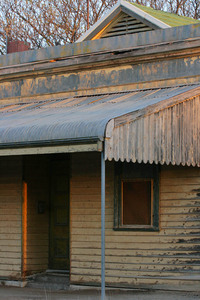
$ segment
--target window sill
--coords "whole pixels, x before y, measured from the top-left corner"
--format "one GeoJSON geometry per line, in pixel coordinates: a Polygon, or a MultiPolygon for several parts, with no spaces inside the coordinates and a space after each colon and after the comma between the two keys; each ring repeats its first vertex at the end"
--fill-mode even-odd
{"type": "Polygon", "coordinates": [[[114,227],[113,230],[116,231],[142,231],[157,232],[159,231],[159,227],[151,226],[139,226],[141,225],[135,226],[127,226],[123,225],[125,226],[114,227]]]}

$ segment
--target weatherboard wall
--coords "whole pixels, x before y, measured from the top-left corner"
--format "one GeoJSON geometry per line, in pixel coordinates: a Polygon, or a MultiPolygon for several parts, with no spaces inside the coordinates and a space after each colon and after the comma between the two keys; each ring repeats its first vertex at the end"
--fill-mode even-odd
{"type": "Polygon", "coordinates": [[[17,279],[21,278],[21,271],[22,257],[21,252],[22,220],[21,212],[22,210],[22,195],[21,191],[22,181],[22,161],[21,157],[11,157],[7,158],[0,158],[0,278],[17,279]]]}
{"type": "MultiPolygon", "coordinates": [[[[191,167],[182,167],[162,166],[160,174],[160,210],[159,214],[160,223],[158,232],[136,231],[114,231],[114,162],[106,162],[106,169],[106,263],[106,284],[113,286],[148,287],[161,288],[189,290],[199,290],[200,276],[199,233],[199,210],[200,198],[199,193],[200,169],[191,167]]],[[[100,175],[100,154],[72,154],[72,173],[70,190],[71,242],[70,248],[71,256],[71,283],[92,284],[100,284],[101,264],[101,222],[100,175]]]]}

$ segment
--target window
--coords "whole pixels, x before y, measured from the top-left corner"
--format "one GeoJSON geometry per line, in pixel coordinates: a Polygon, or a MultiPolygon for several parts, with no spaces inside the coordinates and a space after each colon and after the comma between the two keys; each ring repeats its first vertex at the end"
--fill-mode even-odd
{"type": "Polygon", "coordinates": [[[115,170],[115,219],[114,229],[123,230],[158,230],[159,224],[159,173],[158,166],[154,165],[147,164],[129,163],[116,163],[115,170]]]}
{"type": "Polygon", "coordinates": [[[121,182],[122,186],[121,205],[122,209],[121,210],[121,221],[122,225],[151,225],[152,215],[151,217],[152,207],[151,203],[152,197],[152,180],[147,180],[137,179],[135,180],[131,180],[127,181],[127,180],[121,182]]]}

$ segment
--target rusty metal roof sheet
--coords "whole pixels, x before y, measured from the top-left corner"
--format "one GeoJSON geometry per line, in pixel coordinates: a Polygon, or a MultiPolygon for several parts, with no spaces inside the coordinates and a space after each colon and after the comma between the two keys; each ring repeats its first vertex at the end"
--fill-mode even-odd
{"type": "Polygon", "coordinates": [[[200,122],[199,118],[200,114],[200,89],[199,87],[170,98],[166,99],[144,108],[114,119],[108,122],[106,131],[105,150],[106,159],[118,161],[126,161],[150,163],[195,166],[200,167],[200,122]]]}
{"type": "Polygon", "coordinates": [[[109,120],[129,113],[138,111],[142,109],[191,90],[199,86],[186,86],[160,89],[156,89],[128,92],[115,94],[97,95],[82,97],[70,97],[56,100],[52,99],[45,101],[18,104],[0,105],[0,147],[6,147],[31,144],[31,143],[41,145],[45,143],[70,142],[75,141],[98,139],[100,140],[104,139],[106,126],[109,120]]]}

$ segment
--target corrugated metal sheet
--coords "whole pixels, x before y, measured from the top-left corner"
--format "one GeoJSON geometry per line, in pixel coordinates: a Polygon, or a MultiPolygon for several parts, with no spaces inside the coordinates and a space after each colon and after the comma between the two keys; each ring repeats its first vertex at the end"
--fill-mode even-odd
{"type": "Polygon", "coordinates": [[[200,166],[200,122],[199,118],[200,114],[200,96],[192,97],[192,93],[190,99],[180,97],[177,103],[169,100],[164,103],[162,102],[155,107],[145,109],[143,112],[129,114],[125,118],[119,117],[114,120],[114,126],[110,138],[106,140],[106,158],[110,160],[114,159],[115,160],[150,163],[154,163],[184,165],[200,166]]]}
{"type": "MultiPolygon", "coordinates": [[[[169,125],[166,115],[157,117],[160,123],[157,124],[154,120],[156,115],[150,116],[144,121],[130,121],[133,113],[136,118],[144,109],[148,109],[157,105],[166,105],[167,101],[177,96],[180,101],[183,99],[185,94],[193,95],[194,91],[200,94],[200,85],[186,86],[169,88],[138,91],[115,94],[97,95],[84,97],[78,97],[66,98],[57,100],[53,99],[47,101],[18,104],[12,104],[4,106],[0,106],[0,147],[5,147],[34,144],[42,145],[46,142],[50,143],[79,141],[80,140],[104,139],[106,127],[110,120],[115,119],[115,128],[113,129],[112,138],[106,142],[106,154],[109,159],[134,160],[156,162],[160,161],[164,162],[166,158],[164,146],[160,148],[156,143],[162,143],[169,125]],[[157,153],[149,159],[145,159],[141,155],[141,151],[145,153],[150,151],[157,153]],[[119,117],[125,118],[125,123],[121,127],[119,117]],[[143,140],[148,141],[148,149],[143,140]],[[144,140],[138,137],[144,134],[144,140]],[[158,136],[163,132],[162,139],[158,136]],[[163,152],[158,155],[158,149],[163,152]],[[152,129],[154,135],[149,133],[152,129]],[[155,139],[154,143],[149,139],[155,139]],[[161,120],[167,123],[161,123],[161,120]],[[143,143],[141,147],[140,143],[143,143]]],[[[173,113],[171,117],[172,122],[171,129],[173,133],[175,132],[173,128],[176,124],[176,120],[173,113]]],[[[174,160],[169,156],[168,162],[178,163],[180,160],[174,160]]],[[[184,136],[184,141],[188,144],[188,139],[184,136]]],[[[197,154],[195,159],[200,159],[197,154]]],[[[195,130],[199,131],[199,126],[195,130]]],[[[184,114],[189,113],[185,110],[184,114]]],[[[171,138],[168,134],[167,139],[171,138]]],[[[187,133],[189,129],[186,128],[187,133]]]]}

